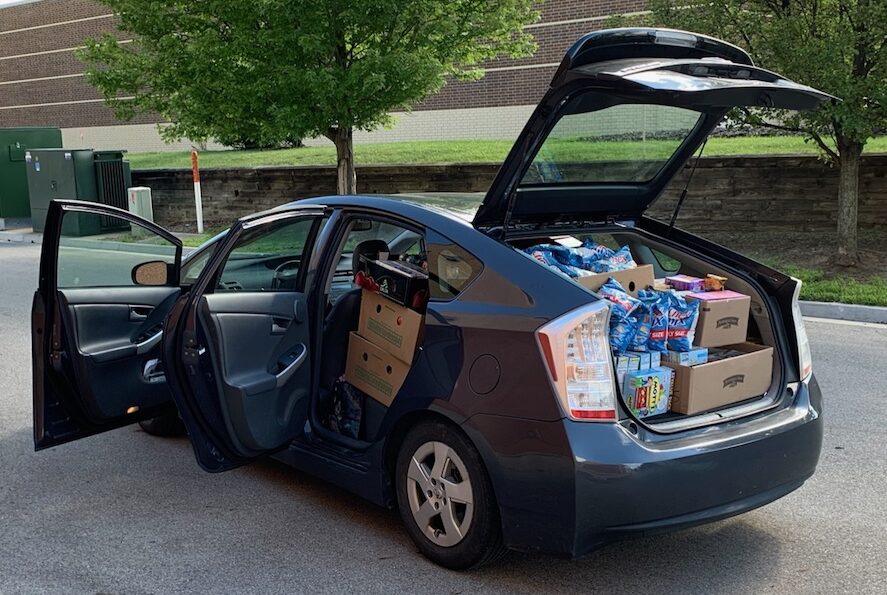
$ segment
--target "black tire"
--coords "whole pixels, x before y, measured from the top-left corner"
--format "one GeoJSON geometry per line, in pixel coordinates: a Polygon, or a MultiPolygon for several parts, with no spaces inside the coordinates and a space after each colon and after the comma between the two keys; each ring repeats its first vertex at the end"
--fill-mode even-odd
{"type": "MultiPolygon", "coordinates": [[[[408,433],[400,447],[395,468],[395,482],[399,512],[409,535],[422,553],[438,565],[455,570],[475,568],[494,562],[503,556],[507,550],[502,543],[501,524],[497,502],[488,475],[478,452],[465,435],[453,426],[440,422],[426,422],[415,427],[408,433]],[[412,459],[419,450],[434,442],[443,444],[452,449],[467,471],[470,489],[473,499],[473,507],[467,527],[463,528],[461,540],[453,545],[443,546],[434,542],[426,532],[430,527],[421,527],[412,513],[409,490],[415,490],[414,499],[420,498],[428,501],[418,483],[408,479],[412,459]]],[[[447,500],[445,492],[442,499],[431,502],[446,505],[447,500]]],[[[442,516],[431,522],[442,522],[442,516]]],[[[464,511],[461,520],[465,521],[464,511]]]]}
{"type": "Polygon", "coordinates": [[[184,436],[186,432],[184,425],[177,413],[171,413],[145,420],[139,422],[140,427],[147,433],[154,436],[163,437],[177,437],[184,436]]]}

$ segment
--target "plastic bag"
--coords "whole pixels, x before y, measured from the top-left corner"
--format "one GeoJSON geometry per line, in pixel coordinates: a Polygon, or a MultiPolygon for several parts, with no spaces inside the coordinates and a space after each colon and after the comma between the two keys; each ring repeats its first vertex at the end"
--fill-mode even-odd
{"type": "Polygon", "coordinates": [[[633,259],[629,246],[624,246],[611,256],[607,258],[591,262],[587,264],[587,268],[596,272],[609,272],[629,269],[638,267],[636,263],[633,259]]]}
{"type": "MultiPolygon", "coordinates": [[[[646,290],[640,290],[638,293],[638,298],[641,304],[636,311],[637,327],[635,335],[630,348],[635,351],[646,351],[650,340],[653,322],[653,307],[662,299],[658,293],[646,290]]],[[[667,331],[667,316],[665,316],[666,326],[667,331]]],[[[661,337],[665,338],[664,330],[661,337]]]]}
{"type": "Polygon", "coordinates": [[[580,255],[584,263],[589,263],[609,258],[615,254],[615,251],[601,244],[596,243],[592,239],[588,238],[583,243],[581,247],[575,249],[576,253],[580,255]]]}
{"type": "Polygon", "coordinates": [[[647,339],[647,347],[652,351],[665,351],[667,347],[670,301],[668,293],[651,290],[639,290],[638,295],[639,299],[644,303],[649,310],[650,318],[650,324],[649,335],[647,339]]]}
{"type": "Polygon", "coordinates": [[[526,253],[538,261],[563,274],[569,277],[574,278],[579,276],[578,268],[561,263],[555,256],[553,252],[541,246],[535,246],[526,250],[526,253]]]}
{"type": "Polygon", "coordinates": [[[616,279],[610,278],[596,291],[599,295],[614,304],[614,312],[618,312],[622,317],[632,315],[641,305],[641,301],[629,295],[620,283],[616,279]]]}
{"type": "Polygon", "coordinates": [[[329,428],[347,437],[358,439],[366,394],[341,378],[335,382],[333,387],[332,406],[329,419],[329,428]]]}
{"type": "Polygon", "coordinates": [[[700,302],[695,300],[689,302],[675,292],[671,290],[668,294],[669,303],[668,326],[668,348],[675,351],[690,351],[695,337],[695,329],[697,322],[700,302]]]}
{"type": "Polygon", "coordinates": [[[631,346],[637,331],[638,319],[632,314],[642,307],[640,300],[629,295],[615,279],[611,278],[597,291],[599,295],[611,303],[611,311],[609,333],[609,340],[611,348],[617,353],[621,353],[625,351],[631,346]]]}

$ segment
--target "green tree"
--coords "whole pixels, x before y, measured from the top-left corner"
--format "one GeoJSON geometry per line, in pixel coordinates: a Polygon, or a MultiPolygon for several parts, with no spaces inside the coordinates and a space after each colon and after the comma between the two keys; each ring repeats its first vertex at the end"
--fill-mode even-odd
{"type": "Polygon", "coordinates": [[[121,30],[133,35],[134,42],[122,44],[109,35],[89,40],[78,56],[87,63],[87,80],[101,91],[120,119],[128,119],[142,113],[157,113],[172,124],[161,129],[166,139],[246,139],[263,145],[323,135],[337,146],[338,191],[345,195],[356,191],[353,151],[353,130],[369,130],[391,123],[390,111],[404,109],[442,87],[447,77],[476,78],[484,74],[477,65],[500,56],[527,56],[535,50],[534,39],[521,28],[539,17],[532,0],[145,0],[100,0],[118,14],[121,30]]]}
{"type": "Polygon", "coordinates": [[[766,114],[745,112],[744,121],[756,125],[763,125],[803,134],[817,145],[828,162],[840,168],[837,217],[837,261],[848,266],[858,262],[857,230],[860,158],[867,140],[887,127],[887,3],[883,0],[724,0],[717,2],[686,0],[651,0],[654,22],[673,27],[707,33],[733,42],[749,51],[757,63],[795,80],[835,95],[844,101],[824,105],[816,112],[800,114],[766,114]]]}

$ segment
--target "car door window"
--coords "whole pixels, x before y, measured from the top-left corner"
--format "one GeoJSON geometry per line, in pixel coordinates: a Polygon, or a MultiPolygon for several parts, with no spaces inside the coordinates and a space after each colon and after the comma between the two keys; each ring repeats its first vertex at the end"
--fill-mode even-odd
{"type": "Polygon", "coordinates": [[[144,268],[145,275],[140,279],[134,272],[136,267],[152,261],[169,265],[174,263],[176,255],[176,246],[140,225],[111,215],[77,211],[67,211],[64,215],[61,231],[58,241],[57,272],[57,288],[62,289],[70,288],[129,287],[140,285],[165,285],[174,280],[166,278],[167,268],[159,264],[154,270],[153,278],[148,278],[149,267],[144,268]]]}
{"type": "Polygon", "coordinates": [[[229,255],[220,273],[216,291],[250,291],[254,292],[277,291],[299,291],[298,279],[310,234],[317,217],[300,217],[295,219],[288,219],[264,226],[252,233],[247,231],[229,255]]]}
{"type": "Polygon", "coordinates": [[[450,300],[456,297],[481,273],[483,266],[479,260],[463,248],[437,233],[429,231],[427,240],[428,246],[428,257],[427,268],[429,275],[429,289],[431,298],[437,300],[450,300]]]}

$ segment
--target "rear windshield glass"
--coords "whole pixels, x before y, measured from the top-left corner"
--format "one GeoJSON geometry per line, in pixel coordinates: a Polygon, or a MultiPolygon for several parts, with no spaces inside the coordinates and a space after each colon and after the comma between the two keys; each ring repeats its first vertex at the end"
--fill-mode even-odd
{"type": "MultiPolygon", "coordinates": [[[[701,117],[700,112],[672,106],[649,104],[621,104],[594,111],[571,112],[578,110],[567,105],[563,115],[549,133],[522,180],[521,185],[548,184],[647,182],[653,178],[677,150],[683,141],[694,128],[701,117]]],[[[578,106],[582,98],[573,100],[578,106]]]]}

